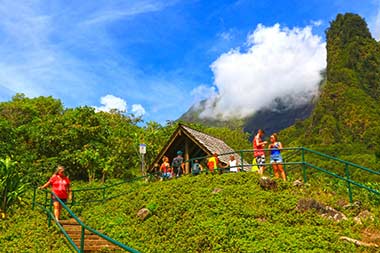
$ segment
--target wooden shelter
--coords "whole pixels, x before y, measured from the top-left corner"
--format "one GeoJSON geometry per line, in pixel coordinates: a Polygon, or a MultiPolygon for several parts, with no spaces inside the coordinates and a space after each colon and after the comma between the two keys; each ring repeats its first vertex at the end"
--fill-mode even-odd
{"type": "MultiPolygon", "coordinates": [[[[222,155],[218,154],[231,153],[235,156],[236,161],[239,166],[243,163],[245,169],[247,169],[248,163],[241,159],[240,155],[237,153],[224,142],[219,139],[191,128],[185,125],[179,124],[178,128],[174,132],[166,144],[157,156],[149,168],[150,171],[154,171],[157,170],[157,165],[161,164],[163,156],[167,156],[171,162],[173,158],[177,156],[177,151],[183,151],[183,156],[185,161],[193,158],[202,157],[208,157],[215,153],[219,155],[218,157],[221,164],[225,166],[228,164],[230,154],[222,155]]],[[[189,172],[190,165],[188,161],[186,164],[186,173],[190,173],[189,172]]]]}

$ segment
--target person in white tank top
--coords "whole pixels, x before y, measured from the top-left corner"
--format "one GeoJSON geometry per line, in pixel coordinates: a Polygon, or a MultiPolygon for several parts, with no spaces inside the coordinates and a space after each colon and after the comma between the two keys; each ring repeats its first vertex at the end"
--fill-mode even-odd
{"type": "Polygon", "coordinates": [[[235,166],[237,166],[237,162],[234,157],[234,155],[230,155],[230,159],[228,163],[228,165],[230,168],[230,172],[238,172],[238,168],[235,166]]]}

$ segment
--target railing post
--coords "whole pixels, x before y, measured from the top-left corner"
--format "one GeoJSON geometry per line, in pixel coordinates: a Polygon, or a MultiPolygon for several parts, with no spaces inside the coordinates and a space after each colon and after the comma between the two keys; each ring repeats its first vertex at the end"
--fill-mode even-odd
{"type": "Polygon", "coordinates": [[[302,170],[304,182],[305,184],[307,181],[306,169],[305,160],[305,151],[303,147],[301,147],[301,151],[302,165],[302,170]]]}
{"type": "MultiPolygon", "coordinates": [[[[53,200],[51,197],[50,200],[49,209],[50,213],[53,213],[54,216],[53,210],[52,212],[53,200]]],[[[51,225],[51,216],[48,212],[48,227],[52,226],[51,225]]]]}
{"type": "Polygon", "coordinates": [[[84,226],[81,227],[81,231],[80,246],[80,252],[84,252],[84,242],[85,230],[84,226]]]}
{"type": "Polygon", "coordinates": [[[351,183],[347,180],[350,180],[350,174],[349,170],[348,165],[349,164],[345,163],[345,174],[347,179],[346,183],[347,181],[347,186],[349,197],[350,202],[351,204],[353,203],[353,199],[352,194],[351,183]]]}
{"type": "Polygon", "coordinates": [[[33,199],[32,206],[32,210],[34,210],[35,205],[36,195],[37,187],[34,187],[33,199]]]}
{"type": "Polygon", "coordinates": [[[241,171],[244,171],[244,166],[243,162],[244,160],[243,155],[244,157],[244,153],[241,149],[240,151],[241,163],[241,171]]]}
{"type": "Polygon", "coordinates": [[[106,189],[106,188],[107,187],[103,186],[102,199],[102,203],[106,202],[105,201],[106,189]]]}
{"type": "Polygon", "coordinates": [[[283,169],[286,176],[287,174],[287,173],[286,166],[287,168],[286,164],[286,161],[283,157],[283,169]]]}
{"type": "Polygon", "coordinates": [[[75,204],[75,191],[72,191],[71,194],[71,206],[74,206],[75,204]]]}

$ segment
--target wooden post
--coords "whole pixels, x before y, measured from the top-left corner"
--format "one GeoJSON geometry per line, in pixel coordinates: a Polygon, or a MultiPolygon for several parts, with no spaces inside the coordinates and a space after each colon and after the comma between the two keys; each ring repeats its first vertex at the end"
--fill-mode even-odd
{"type": "MultiPolygon", "coordinates": [[[[187,137],[185,140],[185,147],[184,158],[185,160],[189,160],[190,159],[189,154],[189,145],[187,137]]],[[[189,171],[190,167],[189,162],[186,162],[185,165],[185,173],[188,174],[190,173],[190,169],[189,171]]]]}

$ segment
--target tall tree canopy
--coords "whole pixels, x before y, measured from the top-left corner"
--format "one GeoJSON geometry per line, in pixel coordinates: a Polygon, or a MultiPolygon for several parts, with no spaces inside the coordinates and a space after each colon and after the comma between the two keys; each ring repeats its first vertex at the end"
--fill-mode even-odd
{"type": "MultiPolygon", "coordinates": [[[[145,157],[147,164],[151,162],[165,144],[178,124],[172,122],[165,127],[155,122],[148,122],[142,127],[138,125],[142,122],[139,118],[130,117],[118,111],[106,112],[97,112],[91,107],[64,108],[60,100],[49,97],[28,98],[22,94],[16,94],[11,101],[0,103],[0,158],[11,157],[13,161],[18,161],[19,170],[24,173],[26,180],[33,181],[37,179],[44,181],[54,170],[58,164],[65,166],[70,178],[90,181],[117,177],[122,178],[129,177],[134,173],[138,173],[140,165],[139,144],[144,142],[147,146],[147,153],[145,157]]],[[[205,131],[212,131],[215,136],[223,137],[226,142],[232,143],[236,147],[244,142],[248,143],[245,134],[231,130],[206,128],[199,125],[194,125],[197,129],[205,131]]]]}

